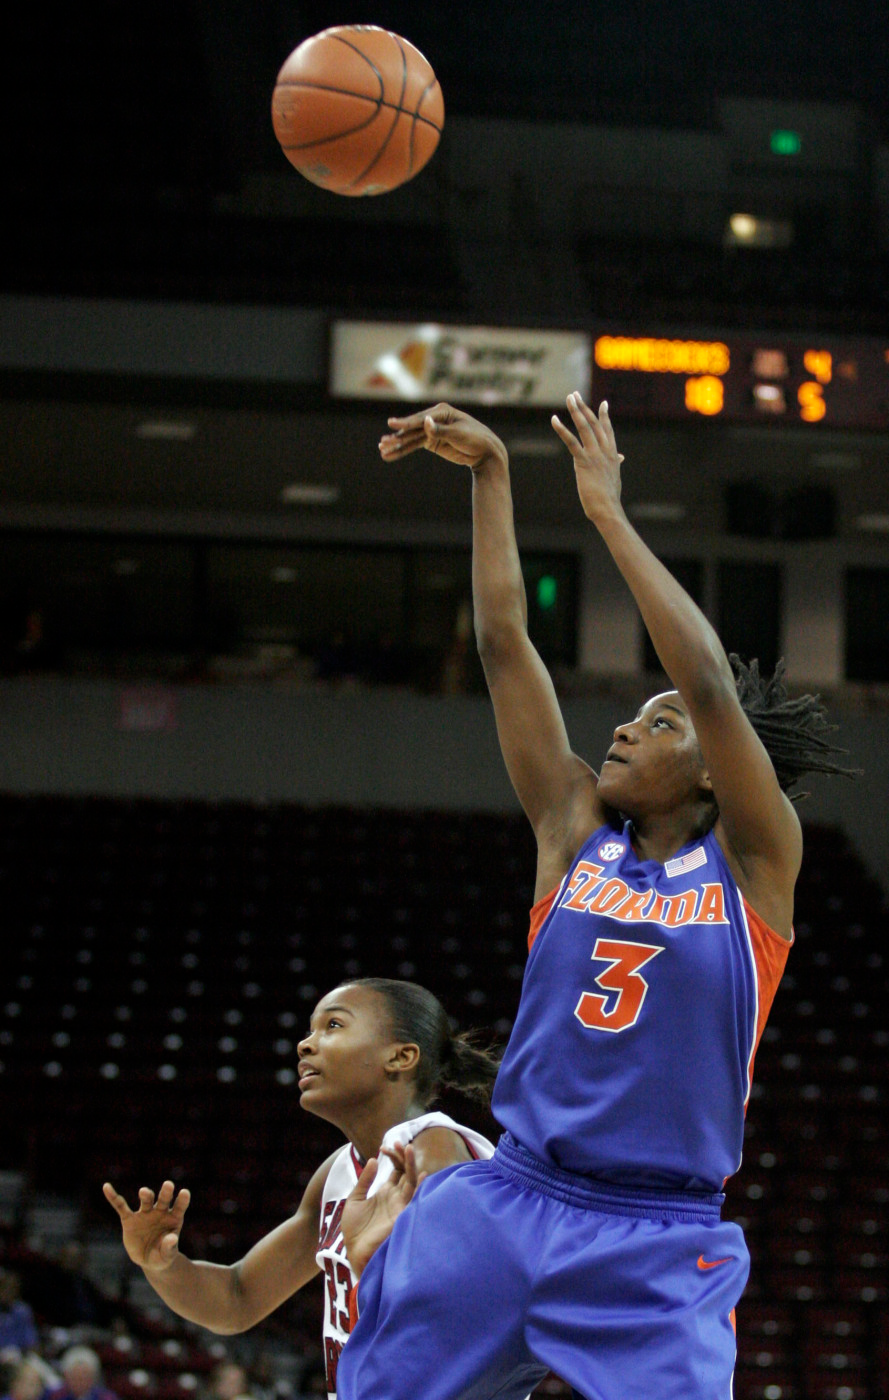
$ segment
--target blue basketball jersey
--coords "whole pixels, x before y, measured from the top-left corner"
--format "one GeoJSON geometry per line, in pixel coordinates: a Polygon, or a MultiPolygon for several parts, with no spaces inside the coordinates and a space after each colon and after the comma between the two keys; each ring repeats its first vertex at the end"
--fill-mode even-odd
{"type": "Polygon", "coordinates": [[[627,825],[623,831],[604,825],[586,841],[558,890],[534,907],[531,948],[518,1012],[496,1085],[492,1109],[499,1122],[528,1152],[562,1170],[626,1185],[717,1192],[740,1165],[744,1117],[755,1051],[790,947],[745,904],[713,832],[689,844],[664,864],[635,857],[627,825]]]}

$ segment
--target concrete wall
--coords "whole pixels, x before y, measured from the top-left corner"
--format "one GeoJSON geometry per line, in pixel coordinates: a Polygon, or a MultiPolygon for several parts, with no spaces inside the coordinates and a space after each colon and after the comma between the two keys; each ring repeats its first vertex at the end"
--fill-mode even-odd
{"type": "MultiPolygon", "coordinates": [[[[424,697],[401,692],[294,690],[267,685],[198,686],[176,689],[36,677],[0,682],[0,791],[19,793],[182,798],[508,812],[518,808],[501,763],[491,709],[486,697],[424,697]]],[[[801,813],[807,819],[841,824],[871,869],[882,879],[889,861],[885,798],[889,785],[889,712],[859,709],[836,712],[842,740],[866,774],[857,782],[812,779],[812,797],[801,813]]],[[[614,726],[628,715],[628,703],[602,698],[569,701],[563,706],[573,746],[595,763],[607,747],[614,726]]]]}

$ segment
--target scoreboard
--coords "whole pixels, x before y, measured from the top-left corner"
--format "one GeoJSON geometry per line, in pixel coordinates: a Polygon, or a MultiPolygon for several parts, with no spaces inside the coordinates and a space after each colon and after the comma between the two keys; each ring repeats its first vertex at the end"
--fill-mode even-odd
{"type": "Polygon", "coordinates": [[[782,423],[788,425],[876,430],[889,428],[889,339],[815,337],[739,333],[712,340],[610,331],[593,334],[591,374],[592,403],[607,398],[620,415],[672,420],[713,419],[746,424],[782,423]]]}

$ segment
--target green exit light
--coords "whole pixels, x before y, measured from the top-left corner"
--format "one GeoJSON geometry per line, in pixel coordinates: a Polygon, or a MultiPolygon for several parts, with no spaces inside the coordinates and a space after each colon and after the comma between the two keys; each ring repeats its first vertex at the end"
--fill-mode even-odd
{"type": "Polygon", "coordinates": [[[539,607],[546,610],[551,608],[555,605],[557,597],[557,582],[554,576],[544,574],[538,581],[536,593],[537,601],[539,607]]]}
{"type": "Polygon", "coordinates": [[[798,154],[801,148],[801,138],[799,133],[791,130],[779,129],[771,132],[770,139],[770,149],[775,155],[790,156],[798,154]]]}

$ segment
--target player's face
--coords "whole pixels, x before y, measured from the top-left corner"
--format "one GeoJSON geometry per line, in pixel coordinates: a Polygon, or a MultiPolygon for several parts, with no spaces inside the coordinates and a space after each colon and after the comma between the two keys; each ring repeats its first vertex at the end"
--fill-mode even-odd
{"type": "Polygon", "coordinates": [[[309,1032],[299,1043],[299,1086],[302,1107],[323,1117],[366,1101],[386,1084],[386,1069],[394,1045],[387,1024],[385,1003],[378,993],[366,987],[344,984],[326,995],[317,1005],[311,1019],[309,1032]]]}
{"type": "Polygon", "coordinates": [[[657,811],[668,812],[694,798],[706,780],[706,771],[694,727],[685,705],[677,692],[671,691],[657,695],[646,702],[632,721],[618,726],[599,775],[598,795],[605,804],[631,817],[657,811]]]}

